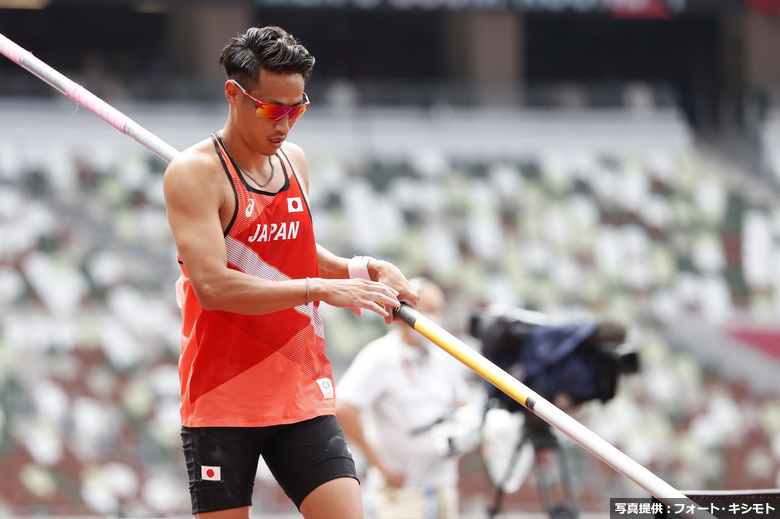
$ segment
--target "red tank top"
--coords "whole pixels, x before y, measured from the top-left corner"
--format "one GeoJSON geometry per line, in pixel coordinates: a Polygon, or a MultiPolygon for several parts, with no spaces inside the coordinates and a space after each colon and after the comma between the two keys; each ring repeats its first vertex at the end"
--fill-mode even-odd
{"type": "MultiPolygon", "coordinates": [[[[187,277],[186,266],[181,264],[182,276],[180,282],[183,323],[179,366],[182,425],[190,427],[226,426],[255,427],[297,422],[325,414],[334,414],[334,392],[331,366],[325,355],[324,333],[316,302],[264,315],[246,315],[220,311],[203,310],[187,277]]],[[[269,280],[299,279],[319,276],[316,246],[309,207],[290,161],[282,151],[276,154],[285,178],[285,186],[276,193],[261,192],[247,185],[218,138],[212,135],[215,147],[235,193],[236,211],[225,233],[228,267],[269,280]]]]}

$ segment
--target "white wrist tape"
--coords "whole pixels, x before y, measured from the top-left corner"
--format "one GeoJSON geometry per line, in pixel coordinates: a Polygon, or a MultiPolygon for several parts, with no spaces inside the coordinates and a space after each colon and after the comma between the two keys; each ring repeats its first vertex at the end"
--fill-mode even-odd
{"type": "Polygon", "coordinates": [[[355,256],[350,260],[348,268],[350,278],[353,279],[357,278],[362,279],[371,280],[368,268],[368,263],[375,258],[368,256],[355,256]]]}

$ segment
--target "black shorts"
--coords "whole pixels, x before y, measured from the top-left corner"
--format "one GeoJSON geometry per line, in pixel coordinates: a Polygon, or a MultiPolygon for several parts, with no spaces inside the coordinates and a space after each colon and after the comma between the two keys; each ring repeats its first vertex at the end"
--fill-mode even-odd
{"type": "Polygon", "coordinates": [[[302,502],[308,494],[323,483],[342,477],[357,478],[356,468],[342,431],[335,417],[329,414],[294,424],[263,427],[212,427],[194,428],[182,427],[183,448],[188,475],[193,514],[250,506],[252,502],[253,486],[261,454],[271,472],[283,490],[299,509],[302,502]]]}

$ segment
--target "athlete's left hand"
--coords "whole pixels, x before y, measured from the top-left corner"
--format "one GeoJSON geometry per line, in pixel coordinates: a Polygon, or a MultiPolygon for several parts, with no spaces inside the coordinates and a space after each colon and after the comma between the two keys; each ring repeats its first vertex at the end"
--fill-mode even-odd
{"type": "MultiPolygon", "coordinates": [[[[416,309],[419,295],[412,287],[409,282],[400,270],[394,265],[388,261],[377,259],[372,259],[369,263],[368,267],[371,278],[397,291],[398,295],[397,297],[400,302],[405,303],[411,307],[416,309]]],[[[392,313],[388,316],[384,318],[387,325],[391,324],[394,319],[394,314],[392,313]]]]}

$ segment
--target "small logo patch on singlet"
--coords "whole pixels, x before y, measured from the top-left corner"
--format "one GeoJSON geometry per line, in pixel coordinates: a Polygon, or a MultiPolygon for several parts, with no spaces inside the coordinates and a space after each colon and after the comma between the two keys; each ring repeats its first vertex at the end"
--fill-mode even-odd
{"type": "Polygon", "coordinates": [[[316,380],[316,381],[319,386],[324,398],[326,399],[330,399],[334,398],[334,389],[333,384],[329,378],[324,378],[316,380]]]}

